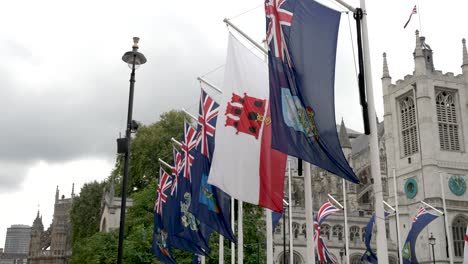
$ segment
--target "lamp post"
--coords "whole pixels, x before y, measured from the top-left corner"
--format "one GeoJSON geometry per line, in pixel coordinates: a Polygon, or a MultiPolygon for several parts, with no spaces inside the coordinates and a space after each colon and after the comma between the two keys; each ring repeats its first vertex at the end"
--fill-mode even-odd
{"type": "Polygon", "coordinates": [[[130,149],[131,133],[137,130],[137,123],[132,120],[133,101],[135,77],[135,71],[138,66],[143,64],[147,61],[144,55],[138,51],[138,44],[139,40],[138,36],[133,38],[134,43],[132,47],[132,51],[128,51],[123,55],[122,60],[127,63],[131,70],[129,98],[126,134],[125,138],[121,138],[117,139],[118,153],[121,154],[125,154],[123,182],[122,187],[121,208],[119,232],[118,253],[117,263],[122,264],[123,249],[124,231],[125,222],[126,204],[128,173],[129,153],[130,149]]]}
{"type": "Polygon", "coordinates": [[[433,264],[435,264],[435,253],[434,249],[435,243],[436,238],[434,237],[433,236],[432,231],[429,238],[428,238],[430,246],[431,244],[432,250],[432,254],[433,264]]]}

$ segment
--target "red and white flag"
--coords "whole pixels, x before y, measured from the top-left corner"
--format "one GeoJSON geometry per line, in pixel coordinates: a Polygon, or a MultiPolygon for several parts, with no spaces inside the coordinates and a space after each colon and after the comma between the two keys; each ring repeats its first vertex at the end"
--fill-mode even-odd
{"type": "Polygon", "coordinates": [[[219,102],[220,106],[216,127],[215,146],[208,182],[216,186],[236,199],[281,212],[283,207],[282,203],[284,186],[284,178],[286,166],[286,155],[271,148],[271,120],[269,110],[269,80],[267,63],[253,53],[236,39],[233,35],[229,33],[229,42],[225,70],[223,94],[219,102]]]}
{"type": "Polygon", "coordinates": [[[464,259],[463,264],[468,264],[468,227],[467,225],[466,234],[464,240],[465,241],[464,252],[464,259]]]}
{"type": "Polygon", "coordinates": [[[417,9],[416,4],[413,8],[409,18],[407,22],[405,23],[404,28],[406,28],[406,27],[409,23],[411,19],[413,14],[417,14],[417,9]]]}

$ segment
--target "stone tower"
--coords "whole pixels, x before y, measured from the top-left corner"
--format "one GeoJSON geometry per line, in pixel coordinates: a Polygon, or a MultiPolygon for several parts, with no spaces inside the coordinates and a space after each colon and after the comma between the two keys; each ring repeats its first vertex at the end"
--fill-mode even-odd
{"type": "Polygon", "coordinates": [[[69,213],[73,202],[74,194],[74,190],[72,190],[71,198],[65,199],[64,195],[59,199],[59,190],[57,185],[57,188],[55,198],[54,213],[52,223],[48,230],[44,232],[44,228],[42,222],[42,217],[39,217],[39,213],[34,221],[31,233],[31,243],[28,260],[28,264],[63,264],[68,263],[68,260],[71,255],[71,232],[70,217],[69,213]]]}
{"type": "MultiPolygon", "coordinates": [[[[416,30],[416,43],[413,55],[415,68],[412,75],[406,75],[403,80],[399,80],[393,83],[389,73],[389,66],[384,52],[382,83],[384,102],[384,116],[385,134],[384,138],[389,178],[393,175],[392,171],[394,167],[397,185],[396,191],[399,201],[401,239],[403,244],[411,225],[412,219],[421,205],[420,201],[424,201],[443,211],[442,190],[444,187],[448,213],[448,220],[446,224],[442,215],[422,231],[416,244],[417,257],[419,261],[430,261],[428,238],[431,232],[436,239],[435,252],[436,262],[448,262],[448,250],[445,234],[445,223],[449,228],[448,241],[453,241],[455,261],[460,260],[463,254],[463,234],[468,222],[468,194],[466,190],[468,170],[468,115],[467,107],[468,79],[468,57],[465,40],[462,41],[463,55],[462,74],[455,76],[452,72],[443,73],[435,69],[432,50],[423,37],[416,30]]],[[[396,229],[395,218],[391,217],[389,226],[391,238],[396,241],[396,229]]],[[[393,184],[388,185],[390,201],[394,204],[394,191],[393,184]]]]}

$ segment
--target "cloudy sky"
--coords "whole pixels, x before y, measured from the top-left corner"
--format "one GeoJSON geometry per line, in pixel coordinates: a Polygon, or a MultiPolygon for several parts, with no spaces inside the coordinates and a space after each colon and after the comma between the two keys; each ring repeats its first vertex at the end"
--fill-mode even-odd
{"type": "MultiPolygon", "coordinates": [[[[260,43],[263,39],[265,26],[262,0],[135,1],[103,0],[99,1],[17,0],[2,3],[0,50],[3,62],[0,66],[0,138],[4,138],[0,146],[0,247],[3,247],[7,227],[13,224],[31,225],[39,208],[43,216],[44,226],[49,227],[52,217],[56,185],[69,198],[73,182],[77,193],[85,182],[105,179],[113,167],[116,150],[115,140],[125,129],[130,69],[120,60],[123,53],[131,49],[133,35],[141,37],[140,49],[149,61],[138,70],[134,104],[134,118],[146,124],[154,123],[160,114],[168,110],[185,108],[192,113],[196,112],[199,87],[196,77],[201,76],[220,85],[227,44],[227,27],[221,20],[228,18],[260,43]]],[[[461,38],[468,37],[465,16],[468,4],[461,0],[445,1],[425,0],[419,7],[420,17],[415,15],[406,30],[403,26],[416,2],[407,0],[389,1],[367,1],[372,66],[377,114],[381,120],[383,112],[380,79],[382,72],[382,52],[387,52],[390,72],[394,82],[413,72],[412,53],[415,41],[414,31],[419,27],[433,49],[436,69],[461,74],[461,38]]],[[[351,40],[355,40],[355,25],[351,14],[343,13],[340,28],[336,74],[336,118],[338,123],[343,118],[349,128],[362,132],[362,125],[351,40]]],[[[320,0],[326,5],[344,11],[331,0],[320,0]]],[[[349,5],[358,6],[359,0],[348,0],[349,5]]]]}

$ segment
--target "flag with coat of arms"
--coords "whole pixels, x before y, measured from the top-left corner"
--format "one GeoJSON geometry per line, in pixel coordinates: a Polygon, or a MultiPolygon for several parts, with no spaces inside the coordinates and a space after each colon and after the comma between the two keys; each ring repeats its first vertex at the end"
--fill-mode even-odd
{"type": "Polygon", "coordinates": [[[230,33],[229,37],[224,79],[223,93],[219,101],[220,107],[216,128],[215,147],[208,179],[208,183],[217,187],[236,199],[261,206],[279,212],[283,210],[283,202],[284,178],[286,166],[286,155],[271,148],[271,129],[272,125],[270,115],[268,81],[268,71],[267,64],[264,59],[257,56],[230,33]]]}

